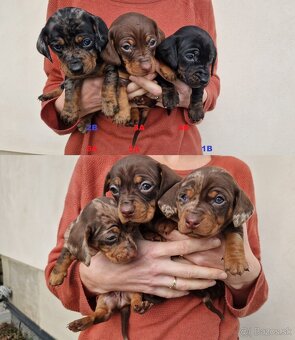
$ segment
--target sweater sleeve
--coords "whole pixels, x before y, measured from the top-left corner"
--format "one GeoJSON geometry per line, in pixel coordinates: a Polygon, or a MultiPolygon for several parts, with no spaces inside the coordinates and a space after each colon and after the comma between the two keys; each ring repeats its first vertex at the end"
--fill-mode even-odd
{"type": "MultiPolygon", "coordinates": [[[[217,46],[217,36],[215,22],[214,12],[212,2],[211,0],[195,0],[196,24],[209,33],[214,42],[215,46],[217,46]]],[[[217,70],[218,58],[217,59],[214,66],[213,73],[210,79],[209,83],[205,89],[207,93],[207,98],[204,104],[204,112],[210,111],[214,109],[216,105],[217,99],[220,93],[220,79],[217,74],[217,70]]],[[[184,109],[184,113],[185,121],[190,125],[192,125],[191,121],[188,116],[188,111],[184,109]]]]}
{"type": "MultiPolygon", "coordinates": [[[[257,311],[266,301],[268,296],[268,285],[262,268],[258,277],[253,284],[250,290],[247,290],[246,302],[244,306],[240,308],[236,308],[232,294],[229,288],[226,286],[225,298],[227,307],[232,314],[237,317],[245,317],[257,311]]],[[[241,162],[238,171],[239,173],[235,177],[240,186],[248,196],[255,207],[255,199],[253,179],[250,169],[245,163],[241,162]]],[[[256,258],[261,262],[261,254],[258,230],[258,223],[257,214],[256,211],[247,223],[247,228],[249,243],[252,251],[256,258]]],[[[244,294],[242,290],[240,294],[244,294]]]]}
{"type": "MultiPolygon", "coordinates": [[[[78,122],[71,126],[65,126],[58,114],[55,108],[55,104],[56,98],[55,99],[49,100],[42,103],[41,114],[41,119],[54,131],[59,135],[63,135],[71,133],[77,128],[78,122]]],[[[47,77],[47,80],[42,93],[47,93],[53,90],[59,86],[64,81],[64,77],[61,71],[60,64],[58,59],[55,54],[51,52],[52,62],[45,58],[44,63],[44,70],[47,77]]],[[[59,7],[58,0],[51,0],[48,5],[47,14],[47,19],[55,12],[57,11],[59,7]]]]}
{"type": "Polygon", "coordinates": [[[49,283],[49,276],[54,266],[64,244],[64,233],[68,226],[78,215],[81,209],[81,193],[83,184],[82,180],[83,158],[80,158],[77,163],[72,176],[65,201],[64,210],[60,221],[57,238],[57,243],[53,250],[50,253],[48,259],[48,263],[45,269],[45,277],[47,285],[50,291],[61,301],[65,308],[72,310],[81,312],[83,314],[88,314],[92,312],[92,308],[91,307],[95,305],[95,297],[88,299],[84,290],[79,273],[79,261],[74,261],[69,268],[66,276],[62,285],[58,286],[51,286],[49,283]]]}

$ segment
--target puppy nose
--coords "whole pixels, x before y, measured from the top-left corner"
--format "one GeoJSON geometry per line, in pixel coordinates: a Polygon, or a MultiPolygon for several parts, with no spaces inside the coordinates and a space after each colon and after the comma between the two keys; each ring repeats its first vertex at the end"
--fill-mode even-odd
{"type": "Polygon", "coordinates": [[[134,213],[134,206],[130,203],[123,203],[120,208],[121,212],[122,213],[124,217],[131,217],[134,213]]]}
{"type": "Polygon", "coordinates": [[[75,61],[69,64],[69,68],[72,73],[77,74],[82,73],[83,69],[83,65],[82,63],[78,61],[75,61]]]}
{"type": "Polygon", "coordinates": [[[151,63],[149,58],[141,57],[139,59],[140,64],[142,69],[146,71],[150,71],[152,67],[151,63]]]}
{"type": "Polygon", "coordinates": [[[209,77],[205,75],[201,75],[199,78],[201,86],[202,85],[203,86],[207,85],[208,81],[209,81],[209,77]]]}
{"type": "Polygon", "coordinates": [[[188,214],[185,219],[186,225],[187,228],[191,228],[192,229],[197,227],[200,222],[200,218],[197,215],[193,214],[188,214]]]}

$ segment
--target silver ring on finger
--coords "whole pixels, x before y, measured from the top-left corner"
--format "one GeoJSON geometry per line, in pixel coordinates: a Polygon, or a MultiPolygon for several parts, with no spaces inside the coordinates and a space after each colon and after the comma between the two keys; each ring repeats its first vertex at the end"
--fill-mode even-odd
{"type": "Polygon", "coordinates": [[[175,276],[172,283],[170,286],[167,287],[170,289],[176,289],[177,279],[175,276]]]}

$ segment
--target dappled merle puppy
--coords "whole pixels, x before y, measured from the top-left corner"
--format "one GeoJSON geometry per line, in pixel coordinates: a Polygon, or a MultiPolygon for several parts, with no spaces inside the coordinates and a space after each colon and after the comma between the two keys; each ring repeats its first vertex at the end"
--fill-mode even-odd
{"type": "MultiPolygon", "coordinates": [[[[213,40],[207,32],[196,26],[184,26],[172,35],[164,40],[157,48],[156,53],[156,57],[175,71],[178,78],[192,88],[192,92],[189,109],[189,117],[194,122],[198,122],[204,118],[203,104],[202,101],[204,89],[208,83],[212,74],[217,55],[213,40]]],[[[174,85],[161,78],[158,79],[163,91],[163,106],[170,110],[176,107],[179,102],[179,97],[174,85]]]]}
{"type": "Polygon", "coordinates": [[[101,76],[103,73],[103,62],[100,54],[107,43],[108,39],[108,28],[102,19],[82,9],[73,7],[67,7],[59,10],[50,17],[41,32],[37,42],[37,50],[52,62],[50,50],[57,55],[61,63],[61,68],[65,75],[66,80],[63,84],[54,90],[39,97],[42,101],[50,99],[60,95],[65,87],[65,104],[61,114],[61,119],[70,124],[75,122],[78,118],[80,93],[83,79],[90,76],[101,76]]]}

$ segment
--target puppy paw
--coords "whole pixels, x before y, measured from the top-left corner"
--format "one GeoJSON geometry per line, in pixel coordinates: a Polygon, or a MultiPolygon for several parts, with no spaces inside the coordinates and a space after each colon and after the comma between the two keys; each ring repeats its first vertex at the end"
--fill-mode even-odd
{"type": "Polygon", "coordinates": [[[75,123],[78,119],[78,112],[73,112],[65,110],[62,110],[61,114],[60,112],[60,117],[63,122],[68,125],[71,125],[75,123]]]}
{"type": "Polygon", "coordinates": [[[199,121],[203,120],[204,116],[203,104],[201,103],[195,103],[197,104],[190,105],[189,110],[188,108],[188,113],[190,120],[194,123],[201,122],[199,121]]]}
{"type": "Polygon", "coordinates": [[[49,281],[50,285],[55,286],[61,285],[62,284],[67,273],[65,272],[55,273],[52,271],[50,275],[49,281]]]}
{"type": "Polygon", "coordinates": [[[175,229],[177,228],[177,224],[172,221],[161,221],[157,223],[156,222],[155,228],[158,233],[163,236],[167,236],[169,234],[175,229]]]}
{"type": "Polygon", "coordinates": [[[93,318],[89,316],[87,317],[86,317],[76,320],[72,322],[68,325],[69,330],[74,331],[72,332],[77,332],[82,331],[88,328],[93,325],[93,318]]]}
{"type": "Polygon", "coordinates": [[[137,305],[137,304],[133,306],[134,313],[135,312],[141,314],[143,314],[153,306],[153,303],[152,303],[148,301],[142,301],[141,304],[137,305]]]}
{"type": "Polygon", "coordinates": [[[115,97],[111,99],[105,98],[106,99],[102,99],[102,111],[106,117],[112,117],[119,112],[119,105],[115,97]]]}
{"type": "Polygon", "coordinates": [[[175,91],[167,91],[163,90],[162,99],[163,105],[166,109],[171,110],[175,108],[179,103],[179,96],[177,92],[175,91]]]}
{"type": "Polygon", "coordinates": [[[225,255],[224,259],[224,263],[225,271],[231,274],[232,275],[242,275],[245,271],[249,271],[249,267],[245,257],[243,256],[239,257],[227,256],[225,255]]]}
{"type": "Polygon", "coordinates": [[[81,119],[77,126],[79,133],[80,131],[83,135],[84,134],[88,132],[87,127],[88,126],[91,124],[91,118],[93,117],[85,117],[81,119]]]}
{"type": "Polygon", "coordinates": [[[38,99],[39,101],[43,102],[49,100],[53,98],[50,94],[43,94],[39,96],[38,99]]]}
{"type": "Polygon", "coordinates": [[[131,119],[130,110],[127,111],[129,112],[125,111],[121,111],[113,117],[113,122],[118,125],[126,125],[131,119]]]}

